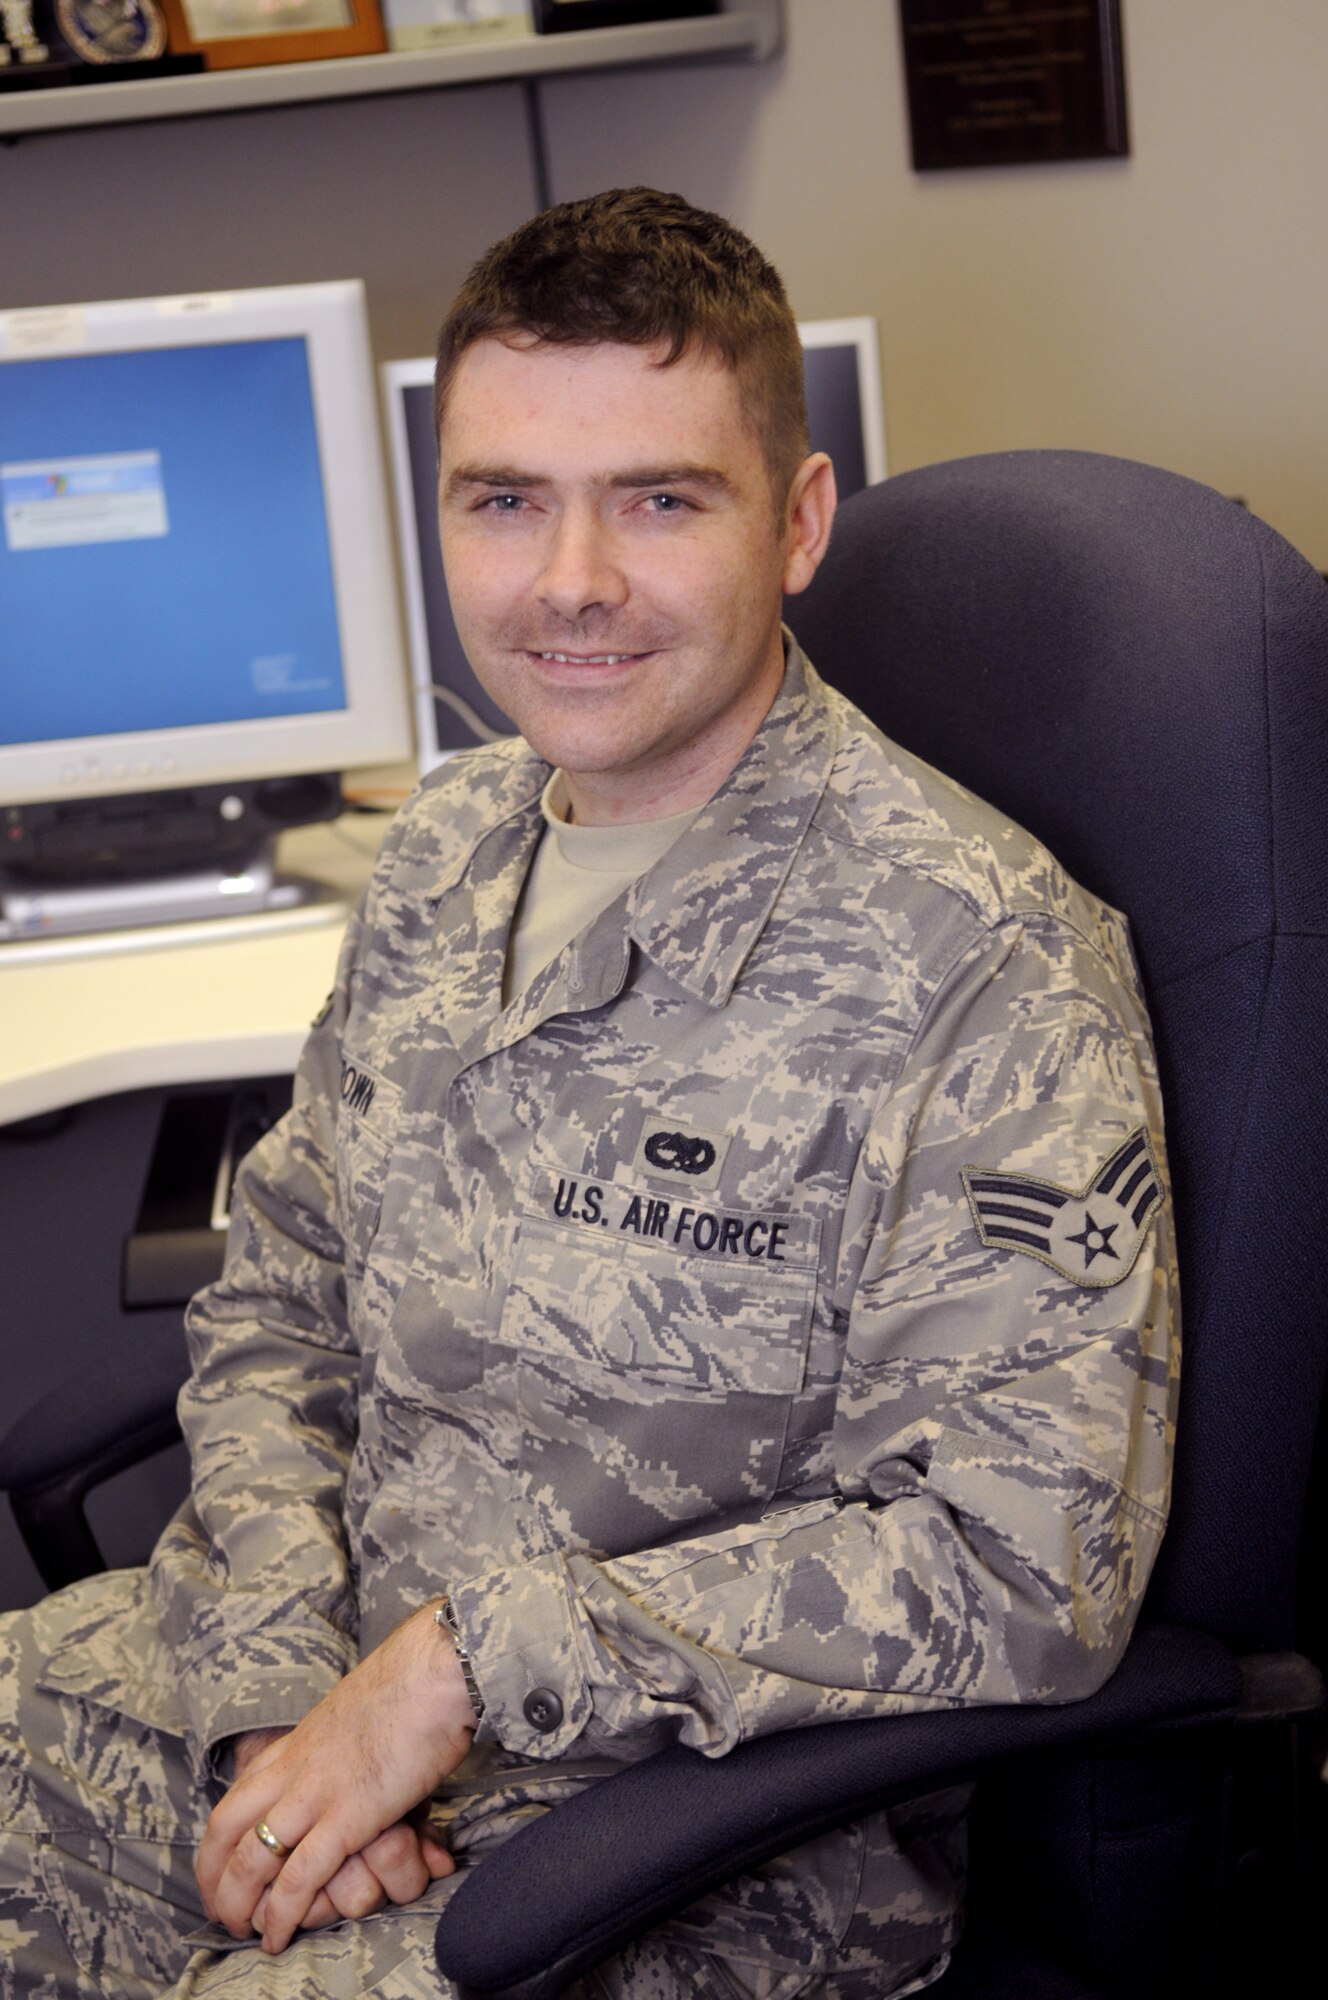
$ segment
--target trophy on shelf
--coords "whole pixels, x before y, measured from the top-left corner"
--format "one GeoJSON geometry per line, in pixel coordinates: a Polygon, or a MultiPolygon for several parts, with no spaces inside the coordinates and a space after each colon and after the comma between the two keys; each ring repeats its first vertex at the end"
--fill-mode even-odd
{"type": "Polygon", "coordinates": [[[47,62],[50,56],[49,46],[41,38],[34,25],[33,0],[0,0],[0,70],[16,65],[29,67],[47,62]]]}

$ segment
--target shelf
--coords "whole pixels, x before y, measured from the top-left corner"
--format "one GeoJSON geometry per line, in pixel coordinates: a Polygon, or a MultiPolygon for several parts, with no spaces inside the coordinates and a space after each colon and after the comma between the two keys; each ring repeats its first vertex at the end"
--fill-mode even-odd
{"type": "Polygon", "coordinates": [[[723,13],[712,16],[540,36],[479,40],[461,46],[112,83],[0,93],[0,136],[295,104],[314,101],[552,75],[635,64],[712,58],[767,59],[776,53],[782,37],[782,0],[731,0],[723,13]]]}

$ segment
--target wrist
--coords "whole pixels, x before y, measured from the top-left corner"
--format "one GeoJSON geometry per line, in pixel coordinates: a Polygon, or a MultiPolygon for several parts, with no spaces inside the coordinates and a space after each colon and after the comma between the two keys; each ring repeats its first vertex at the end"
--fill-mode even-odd
{"type": "Polygon", "coordinates": [[[258,1755],[290,1732],[290,1725],[284,1725],[243,1732],[229,1739],[226,1747],[231,1782],[238,1780],[258,1755]]]}

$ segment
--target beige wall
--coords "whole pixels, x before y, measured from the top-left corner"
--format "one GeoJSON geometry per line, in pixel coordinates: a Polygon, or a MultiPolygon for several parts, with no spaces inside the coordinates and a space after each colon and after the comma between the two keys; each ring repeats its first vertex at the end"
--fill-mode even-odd
{"type": "MultiPolygon", "coordinates": [[[[777,63],[564,78],[542,86],[555,198],[630,179],[671,186],[735,216],[781,263],[802,316],[871,311],[880,320],[892,467],[1013,446],[1074,446],[1148,458],[1239,494],[1328,569],[1328,111],[1328,7],[1323,0],[1124,0],[1133,155],[1125,161],[915,177],[909,166],[894,0],[788,0],[789,49],[777,63]]],[[[533,188],[519,86],[494,87],[27,139],[0,151],[0,305],[351,274],[367,279],[380,357],[426,350],[445,295],[475,250],[531,209],[533,188]]]]}
{"type": "Polygon", "coordinates": [[[916,176],[909,166],[895,0],[791,0],[788,53],[777,66],[683,77],[640,72],[607,92],[601,80],[562,80],[545,91],[557,197],[578,194],[629,171],[732,213],[780,263],[801,316],[871,311],[880,322],[892,470],[970,452],[1032,446],[1080,447],[1152,460],[1240,495],[1328,569],[1328,7],[1323,0],[1123,0],[1132,151],[1129,160],[916,176]]]}
{"type": "Polygon", "coordinates": [[[374,344],[380,360],[431,351],[443,303],[480,250],[531,212],[535,200],[519,84],[420,93],[25,137],[0,152],[0,307],[360,276],[368,289],[374,344]]]}

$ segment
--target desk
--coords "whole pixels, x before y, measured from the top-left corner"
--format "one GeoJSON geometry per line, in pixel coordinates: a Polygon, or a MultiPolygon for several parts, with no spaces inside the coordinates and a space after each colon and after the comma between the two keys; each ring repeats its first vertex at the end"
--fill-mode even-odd
{"type": "Polygon", "coordinates": [[[282,836],[278,851],[279,867],[330,884],[340,899],[306,914],[296,927],[266,931],[241,917],[136,932],[129,947],[82,956],[30,957],[0,945],[0,1126],[116,1093],[154,1086],[292,1072],[311,1021],[331,985],[347,910],[368,877],[389,816],[354,815],[282,836]]]}

